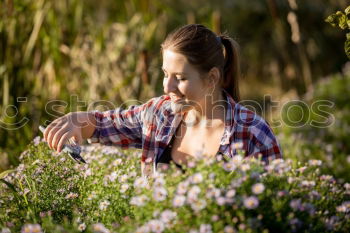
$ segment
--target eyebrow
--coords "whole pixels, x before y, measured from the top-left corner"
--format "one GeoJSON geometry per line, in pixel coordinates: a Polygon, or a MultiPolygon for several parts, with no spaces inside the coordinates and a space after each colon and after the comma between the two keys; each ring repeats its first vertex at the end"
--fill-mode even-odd
{"type": "MultiPolygon", "coordinates": [[[[174,72],[174,74],[178,74],[185,75],[187,74],[183,72],[174,72]]],[[[163,67],[162,68],[163,72],[167,72],[163,67]]]]}

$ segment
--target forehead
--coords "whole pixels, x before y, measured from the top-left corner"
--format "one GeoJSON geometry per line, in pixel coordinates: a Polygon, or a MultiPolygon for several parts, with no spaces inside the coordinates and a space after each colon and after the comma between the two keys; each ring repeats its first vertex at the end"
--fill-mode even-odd
{"type": "Polygon", "coordinates": [[[168,49],[163,51],[163,66],[162,68],[166,71],[170,73],[185,72],[194,72],[196,71],[194,67],[187,61],[187,58],[183,55],[168,49]]]}

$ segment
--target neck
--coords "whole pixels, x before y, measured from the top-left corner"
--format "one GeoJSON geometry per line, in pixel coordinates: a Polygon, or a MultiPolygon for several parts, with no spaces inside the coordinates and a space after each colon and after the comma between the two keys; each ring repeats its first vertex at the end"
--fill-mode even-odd
{"type": "Polygon", "coordinates": [[[204,128],[213,127],[216,125],[221,124],[225,122],[226,102],[227,102],[223,95],[221,91],[220,91],[215,94],[206,96],[205,99],[198,109],[194,108],[188,111],[186,115],[184,120],[186,124],[195,127],[201,127],[199,128],[206,127],[204,128]]]}

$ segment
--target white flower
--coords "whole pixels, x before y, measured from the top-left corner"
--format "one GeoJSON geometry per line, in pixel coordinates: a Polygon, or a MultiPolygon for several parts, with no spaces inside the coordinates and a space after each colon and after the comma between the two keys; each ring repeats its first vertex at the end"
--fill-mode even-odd
{"type": "Polygon", "coordinates": [[[207,204],[205,200],[201,199],[197,199],[199,200],[196,200],[190,203],[192,209],[196,212],[197,212],[205,208],[207,204]]]}
{"type": "Polygon", "coordinates": [[[322,161],[320,160],[310,160],[308,161],[309,165],[314,166],[321,166],[322,165],[322,161]]]}
{"type": "Polygon", "coordinates": [[[261,194],[263,191],[264,193],[265,187],[262,183],[256,183],[258,184],[254,184],[252,187],[252,192],[255,194],[261,194]]]}
{"type": "Polygon", "coordinates": [[[105,200],[101,202],[100,201],[99,208],[101,210],[105,210],[110,204],[110,202],[106,200],[105,200]]]}
{"type": "Polygon", "coordinates": [[[124,193],[128,190],[129,186],[127,183],[125,183],[121,185],[121,187],[120,192],[123,193],[124,193]]]}
{"type": "Polygon", "coordinates": [[[220,206],[221,206],[225,205],[226,199],[224,197],[220,196],[221,197],[217,197],[216,200],[217,204],[220,206]]]}
{"type": "Polygon", "coordinates": [[[181,195],[176,195],[173,200],[173,206],[176,207],[180,207],[184,205],[186,198],[185,196],[181,195]]]}
{"type": "Polygon", "coordinates": [[[22,233],[42,233],[42,230],[40,225],[38,224],[26,224],[22,227],[21,232],[22,233]]]}
{"type": "Polygon", "coordinates": [[[240,155],[237,155],[233,156],[231,160],[236,166],[240,165],[243,160],[243,157],[240,155]]]}
{"type": "Polygon", "coordinates": [[[224,170],[227,171],[232,171],[236,169],[237,168],[236,164],[233,160],[229,160],[231,161],[225,163],[222,165],[224,170]]]}
{"type": "Polygon", "coordinates": [[[160,177],[158,178],[156,178],[154,182],[153,187],[163,187],[165,185],[165,181],[164,178],[160,177]]]}
{"type": "Polygon", "coordinates": [[[214,197],[216,198],[219,197],[221,193],[220,189],[214,188],[209,188],[208,190],[207,188],[206,196],[208,199],[214,197]]]}
{"type": "Polygon", "coordinates": [[[231,198],[235,196],[236,192],[234,189],[229,189],[231,190],[228,190],[226,194],[226,198],[231,198]]]}
{"type": "Polygon", "coordinates": [[[233,148],[237,150],[241,150],[243,147],[243,142],[238,142],[233,144],[233,148]]]}
{"type": "Polygon", "coordinates": [[[192,175],[190,179],[192,184],[198,184],[202,182],[203,181],[203,177],[201,173],[194,173],[196,174],[192,175]]]}
{"type": "Polygon", "coordinates": [[[240,167],[242,171],[246,172],[246,171],[250,170],[250,165],[248,164],[242,164],[240,167]]]}
{"type": "Polygon", "coordinates": [[[157,201],[164,201],[166,199],[167,193],[166,189],[161,187],[162,188],[155,188],[153,194],[153,198],[157,201]]]}
{"type": "Polygon", "coordinates": [[[119,177],[119,182],[123,183],[127,181],[129,177],[127,177],[129,176],[125,174],[119,177]]]}
{"type": "Polygon", "coordinates": [[[197,200],[198,196],[198,195],[201,191],[201,190],[198,186],[194,186],[188,191],[187,195],[187,199],[189,200],[187,200],[189,203],[193,201],[197,200]]]}
{"type": "Polygon", "coordinates": [[[200,226],[199,233],[212,233],[212,226],[209,224],[201,224],[200,226]]]}
{"type": "Polygon", "coordinates": [[[114,182],[116,180],[117,176],[118,176],[116,172],[112,172],[108,177],[108,179],[112,182],[114,182]]]}
{"type": "Polygon", "coordinates": [[[163,222],[159,220],[157,220],[153,219],[155,220],[150,220],[148,223],[149,228],[150,226],[151,232],[153,232],[158,233],[164,231],[164,229],[165,227],[163,222]]]}
{"type": "Polygon", "coordinates": [[[142,226],[137,229],[136,229],[135,233],[149,233],[150,231],[150,227],[147,225],[143,225],[145,226],[142,226]]]}
{"type": "Polygon", "coordinates": [[[167,210],[163,211],[160,215],[160,220],[164,223],[166,224],[167,223],[171,222],[177,215],[177,213],[170,210],[167,210]]]}
{"type": "Polygon", "coordinates": [[[147,177],[140,177],[136,179],[135,178],[134,184],[134,188],[147,188],[148,186],[148,182],[146,178],[147,177]]]}
{"type": "Polygon", "coordinates": [[[65,199],[73,199],[79,196],[77,195],[79,194],[73,193],[72,192],[68,194],[65,196],[65,199]]]}
{"type": "Polygon", "coordinates": [[[184,182],[180,182],[177,187],[177,193],[180,194],[185,194],[187,191],[187,187],[188,189],[189,183],[185,181],[184,182]]]}
{"type": "Polygon", "coordinates": [[[258,207],[259,203],[259,201],[255,196],[251,196],[249,197],[244,199],[244,206],[248,209],[256,209],[254,208],[258,207]]]}
{"type": "Polygon", "coordinates": [[[231,226],[225,226],[224,231],[226,233],[234,233],[235,231],[233,227],[231,226]]]}
{"type": "Polygon", "coordinates": [[[143,195],[139,195],[141,196],[135,196],[131,198],[130,203],[132,205],[141,206],[145,205],[146,201],[148,200],[147,196],[143,195]]]}
{"type": "Polygon", "coordinates": [[[110,233],[110,232],[102,223],[99,223],[92,225],[92,228],[93,232],[98,233],[110,233]]]}
{"type": "Polygon", "coordinates": [[[78,228],[79,231],[84,231],[86,229],[86,225],[87,224],[83,223],[79,225],[78,228]]]}
{"type": "Polygon", "coordinates": [[[112,164],[114,165],[112,166],[117,166],[121,164],[122,164],[122,159],[118,158],[119,159],[114,160],[112,164]]]}

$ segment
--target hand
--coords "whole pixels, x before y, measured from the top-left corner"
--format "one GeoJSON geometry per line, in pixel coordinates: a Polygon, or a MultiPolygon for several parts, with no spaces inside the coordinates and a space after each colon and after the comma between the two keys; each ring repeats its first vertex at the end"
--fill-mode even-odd
{"type": "Polygon", "coordinates": [[[65,115],[54,120],[51,124],[47,126],[44,132],[44,139],[48,144],[50,148],[55,150],[59,152],[63,149],[64,144],[71,138],[79,145],[83,143],[82,131],[82,127],[86,124],[86,120],[87,112],[73,112],[65,115]]]}

